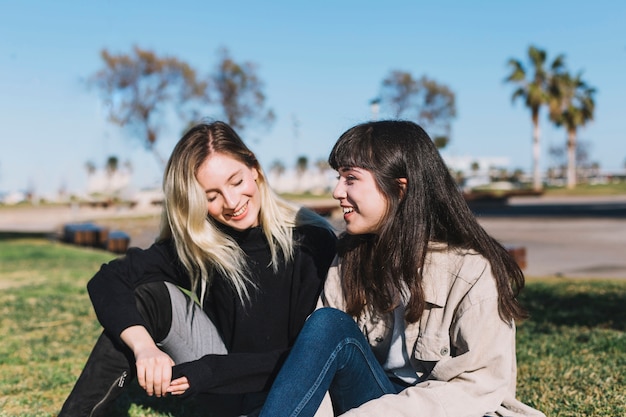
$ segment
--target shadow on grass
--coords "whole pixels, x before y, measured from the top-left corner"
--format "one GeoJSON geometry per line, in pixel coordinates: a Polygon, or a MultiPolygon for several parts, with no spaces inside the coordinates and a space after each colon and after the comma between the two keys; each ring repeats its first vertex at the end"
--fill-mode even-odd
{"type": "MultiPolygon", "coordinates": [[[[106,411],[107,417],[131,417],[130,411],[133,406],[145,409],[150,409],[166,416],[170,415],[175,417],[208,416],[206,408],[206,405],[202,406],[197,399],[193,398],[189,399],[184,399],[173,397],[158,398],[156,397],[148,397],[145,393],[134,380],[126,390],[109,407],[106,411]]],[[[145,415],[141,412],[140,415],[145,415]]],[[[134,413],[131,415],[138,415],[134,413]]]]}
{"type": "Polygon", "coordinates": [[[128,417],[146,414],[143,412],[131,410],[134,407],[139,407],[145,410],[149,409],[164,416],[181,417],[211,417],[227,415],[230,416],[241,414],[238,411],[242,402],[240,397],[235,395],[231,396],[222,396],[218,397],[207,395],[200,395],[188,398],[170,397],[159,398],[155,397],[148,397],[143,390],[139,386],[135,379],[127,388],[106,411],[106,417],[128,417]]]}
{"type": "Polygon", "coordinates": [[[6,241],[18,239],[44,239],[55,240],[56,238],[55,234],[50,232],[22,232],[4,231],[0,231],[0,241],[6,241]]]}
{"type": "Polygon", "coordinates": [[[527,308],[531,315],[530,321],[542,326],[573,326],[596,327],[622,331],[626,330],[626,284],[619,282],[610,282],[592,283],[586,281],[578,283],[574,282],[566,285],[558,284],[553,285],[549,284],[533,283],[524,288],[520,297],[520,302],[527,308]]]}

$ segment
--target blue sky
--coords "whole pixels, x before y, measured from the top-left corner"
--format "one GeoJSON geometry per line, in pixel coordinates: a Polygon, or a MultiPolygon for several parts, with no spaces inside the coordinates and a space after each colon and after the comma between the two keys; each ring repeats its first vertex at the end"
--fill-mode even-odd
{"type": "MultiPolygon", "coordinates": [[[[607,170],[622,169],[626,160],[625,129],[626,105],[626,2],[563,0],[494,1],[382,1],[350,0],[284,1],[63,1],[0,0],[0,192],[31,188],[42,195],[64,187],[77,192],[86,187],[85,162],[90,161],[101,167],[111,154],[134,165],[133,183],[139,188],[159,184],[161,172],[154,158],[137,140],[107,122],[98,93],[86,88],[83,81],[102,67],[99,51],[104,48],[115,53],[129,52],[134,45],[185,60],[203,74],[213,70],[220,47],[227,47],[235,60],[256,62],[259,76],[264,82],[269,105],[278,117],[271,130],[247,130],[241,133],[267,169],[276,158],[291,166],[299,155],[307,155],[311,161],[326,157],[335,140],[344,130],[371,117],[369,101],[377,95],[383,78],[393,69],[411,72],[415,76],[427,75],[448,86],[457,94],[458,118],[453,122],[452,144],[443,153],[455,156],[510,158],[511,168],[531,169],[531,128],[529,111],[519,102],[511,104],[512,86],[504,84],[509,57],[524,59],[530,44],[546,49],[550,59],[564,53],[571,72],[582,72],[588,83],[597,88],[595,121],[580,131],[578,139],[591,143],[591,157],[607,170]],[[295,134],[294,119],[299,126],[295,134]]],[[[564,144],[565,131],[553,127],[542,117],[543,168],[550,162],[547,147],[564,144]]],[[[181,134],[179,126],[173,126],[160,137],[159,151],[167,156],[181,134]]]]}

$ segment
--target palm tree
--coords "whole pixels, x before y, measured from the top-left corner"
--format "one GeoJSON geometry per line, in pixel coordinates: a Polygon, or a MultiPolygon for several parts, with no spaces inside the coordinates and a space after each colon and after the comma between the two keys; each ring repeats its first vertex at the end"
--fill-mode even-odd
{"type": "Polygon", "coordinates": [[[272,162],[272,163],[270,167],[270,172],[273,172],[278,177],[282,176],[284,173],[286,168],[282,161],[278,159],[277,159],[272,162]]]}
{"type": "Polygon", "coordinates": [[[113,175],[118,169],[119,165],[119,161],[117,157],[115,156],[111,156],[107,158],[106,165],[106,171],[109,176],[113,175]]]}
{"type": "Polygon", "coordinates": [[[297,158],[296,165],[296,171],[300,177],[302,175],[307,171],[308,167],[308,158],[305,156],[301,156],[297,158]]]}
{"type": "Polygon", "coordinates": [[[534,72],[531,79],[527,70],[521,61],[514,59],[510,59],[508,64],[512,69],[510,75],[504,80],[518,85],[512,96],[513,103],[518,98],[524,98],[526,107],[530,108],[533,127],[533,189],[537,191],[542,189],[540,166],[540,155],[541,151],[540,142],[539,116],[541,107],[545,105],[549,102],[549,85],[551,77],[555,74],[560,73],[564,66],[564,55],[557,56],[552,63],[548,71],[545,67],[547,56],[546,52],[531,45],[528,50],[528,57],[534,72]]]}
{"type": "Polygon", "coordinates": [[[552,95],[550,116],[552,121],[558,126],[564,126],[567,132],[567,189],[575,188],[576,184],[576,166],[577,134],[578,128],[583,126],[593,119],[595,107],[594,95],[596,91],[595,88],[589,86],[582,78],[582,73],[572,77],[569,73],[563,73],[553,78],[551,85],[552,95]]]}

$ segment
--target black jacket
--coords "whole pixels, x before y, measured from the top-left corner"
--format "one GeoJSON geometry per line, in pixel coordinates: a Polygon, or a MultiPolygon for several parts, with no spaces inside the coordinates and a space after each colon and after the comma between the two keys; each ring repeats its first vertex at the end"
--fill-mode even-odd
{"type": "MultiPolygon", "coordinates": [[[[268,263],[271,259],[268,243],[259,227],[239,233],[229,228],[225,229],[239,244],[247,256],[253,281],[257,288],[250,287],[251,299],[249,303],[242,304],[232,286],[221,276],[215,276],[202,307],[220,331],[229,355],[207,355],[195,361],[176,365],[173,370],[174,378],[184,375],[190,380],[191,392],[235,394],[260,391],[268,389],[274,376],[309,314],[313,311],[327,272],[336,252],[336,236],[330,231],[316,226],[300,226],[294,230],[294,238],[298,243],[295,248],[293,261],[286,264],[282,262],[276,274],[268,263]]],[[[88,284],[88,290],[98,319],[109,334],[118,339],[123,330],[134,325],[147,326],[136,308],[134,290],[139,285],[150,282],[167,281],[187,289],[191,286],[189,278],[177,255],[172,240],[155,244],[144,250],[133,248],[123,257],[104,265],[88,284]]]]}

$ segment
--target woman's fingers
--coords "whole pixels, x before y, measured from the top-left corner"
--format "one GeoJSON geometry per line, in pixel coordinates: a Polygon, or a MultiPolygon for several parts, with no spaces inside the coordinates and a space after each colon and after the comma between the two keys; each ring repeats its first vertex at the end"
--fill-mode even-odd
{"type": "Polygon", "coordinates": [[[167,394],[167,390],[170,385],[171,381],[172,371],[172,364],[168,363],[160,368],[160,381],[161,381],[160,385],[156,384],[155,387],[155,392],[157,396],[164,396],[167,394]]]}
{"type": "Polygon", "coordinates": [[[144,389],[149,396],[155,395],[158,397],[165,395],[170,384],[172,369],[174,362],[167,354],[157,348],[139,352],[136,357],[137,376],[139,385],[144,389]]]}
{"type": "Polygon", "coordinates": [[[187,378],[183,376],[183,377],[177,379],[172,381],[171,382],[170,386],[167,388],[167,392],[173,395],[181,395],[185,393],[189,388],[190,387],[187,378]]]}

